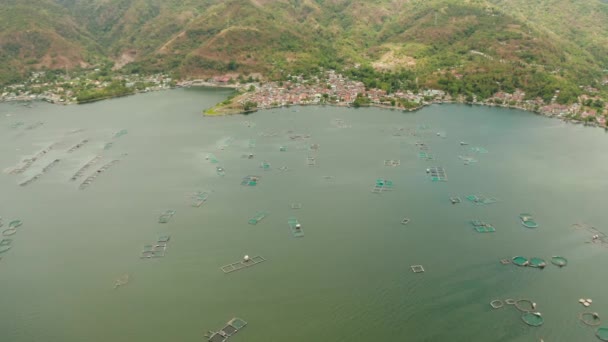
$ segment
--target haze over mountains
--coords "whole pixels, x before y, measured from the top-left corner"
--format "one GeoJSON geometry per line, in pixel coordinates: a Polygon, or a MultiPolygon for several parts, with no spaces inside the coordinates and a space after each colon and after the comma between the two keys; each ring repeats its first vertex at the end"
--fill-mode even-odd
{"type": "Polygon", "coordinates": [[[563,89],[599,84],[608,66],[608,3],[598,0],[385,0],[363,1],[333,0],[4,0],[0,10],[0,84],[14,82],[28,70],[40,68],[58,69],[99,66],[113,63],[115,68],[124,67],[124,72],[169,72],[181,77],[211,76],[230,72],[244,75],[255,72],[271,77],[291,72],[301,72],[320,66],[337,69],[348,68],[357,64],[370,65],[377,70],[393,71],[404,70],[413,72],[428,84],[438,83],[447,76],[481,75],[479,82],[491,83],[483,77],[499,78],[507,87],[525,86],[537,82],[550,83],[563,89]]]}

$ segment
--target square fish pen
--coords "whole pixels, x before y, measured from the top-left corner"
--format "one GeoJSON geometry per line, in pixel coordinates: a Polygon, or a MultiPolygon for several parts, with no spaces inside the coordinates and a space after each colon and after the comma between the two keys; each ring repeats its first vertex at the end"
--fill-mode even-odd
{"type": "Polygon", "coordinates": [[[241,182],[241,185],[246,186],[256,186],[258,183],[261,177],[259,176],[253,175],[249,175],[245,177],[244,177],[241,182]]]}
{"type": "Polygon", "coordinates": [[[258,211],[254,217],[248,220],[248,223],[252,225],[255,225],[265,218],[269,213],[264,211],[258,211]]]}
{"type": "Polygon", "coordinates": [[[294,217],[290,217],[288,220],[288,224],[292,233],[294,237],[303,237],[304,233],[298,220],[294,217]]]}
{"type": "Polygon", "coordinates": [[[207,200],[209,196],[209,192],[203,192],[199,191],[192,196],[193,201],[192,204],[193,207],[199,207],[203,205],[207,200]]]}
{"type": "Polygon", "coordinates": [[[424,273],[425,271],[422,265],[413,265],[412,264],[411,269],[414,273],[424,273]]]}
{"type": "Polygon", "coordinates": [[[226,324],[220,331],[214,332],[210,331],[206,336],[209,342],[222,342],[226,341],[230,337],[245,327],[248,323],[242,319],[236,317],[227,322],[226,324]]]}
{"type": "Polygon", "coordinates": [[[495,232],[496,230],[493,226],[489,224],[479,220],[471,220],[470,222],[471,224],[478,233],[486,233],[495,232]]]}
{"type": "Polygon", "coordinates": [[[158,221],[160,223],[168,223],[174,215],[175,215],[176,211],[172,209],[168,209],[170,210],[167,210],[160,215],[158,221]]]}
{"type": "Polygon", "coordinates": [[[447,179],[448,180],[446,171],[441,167],[432,167],[426,170],[433,182],[441,181],[442,182],[447,182],[447,179]]]}
{"type": "Polygon", "coordinates": [[[425,152],[419,152],[418,154],[418,158],[421,160],[425,160],[429,161],[431,160],[435,160],[434,156],[432,154],[425,152]]]}
{"type": "Polygon", "coordinates": [[[260,168],[261,168],[265,171],[269,171],[271,167],[270,163],[266,162],[268,161],[264,161],[260,164],[260,168]]]}
{"type": "Polygon", "coordinates": [[[160,236],[157,241],[154,245],[145,245],[142,250],[140,258],[144,259],[149,258],[155,258],[164,257],[166,252],[167,244],[170,239],[170,236],[160,236]]]}
{"type": "Polygon", "coordinates": [[[221,269],[224,273],[229,273],[237,271],[254,266],[265,261],[266,261],[266,259],[260,256],[254,256],[254,257],[246,259],[226,265],[222,266],[221,269]]]}
{"type": "Polygon", "coordinates": [[[371,191],[374,193],[381,193],[385,191],[389,191],[394,189],[394,184],[392,180],[380,179],[381,178],[377,179],[375,184],[371,191]]]}

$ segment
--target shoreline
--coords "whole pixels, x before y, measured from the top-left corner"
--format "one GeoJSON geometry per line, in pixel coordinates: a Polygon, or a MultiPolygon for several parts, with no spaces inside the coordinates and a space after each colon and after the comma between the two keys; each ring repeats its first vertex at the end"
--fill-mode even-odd
{"type": "Polygon", "coordinates": [[[348,103],[321,103],[297,104],[270,106],[247,111],[237,110],[214,114],[206,114],[203,110],[203,116],[207,118],[218,117],[222,117],[232,115],[249,115],[261,111],[288,108],[292,107],[325,106],[339,107],[356,109],[363,108],[376,108],[395,111],[410,112],[416,112],[434,104],[440,105],[447,104],[459,104],[471,106],[496,107],[514,110],[519,110],[536,115],[552,119],[557,119],[563,122],[591,127],[601,128],[608,132],[608,126],[605,127],[596,122],[586,122],[565,117],[560,117],[556,115],[545,114],[524,107],[500,104],[492,104],[480,102],[470,103],[458,101],[440,100],[436,100],[431,102],[426,102],[416,107],[410,108],[403,108],[373,103],[356,107],[348,103]]]}
{"type": "MultiPolygon", "coordinates": [[[[212,114],[207,114],[203,110],[203,117],[221,117],[231,115],[249,115],[259,111],[286,108],[298,106],[328,106],[350,108],[356,109],[361,108],[377,108],[395,111],[410,112],[416,112],[423,109],[428,106],[435,104],[441,105],[446,104],[461,104],[473,106],[478,106],[497,107],[505,109],[512,109],[519,110],[552,119],[558,119],[563,122],[590,127],[602,128],[608,132],[608,126],[601,126],[597,121],[593,122],[586,122],[566,117],[561,117],[557,115],[547,114],[520,106],[490,103],[476,102],[471,103],[463,101],[449,100],[435,100],[430,102],[424,102],[420,105],[410,108],[396,107],[373,103],[356,107],[349,103],[320,103],[296,104],[269,106],[246,111],[242,110],[228,110],[227,112],[212,114]]],[[[173,87],[141,91],[136,91],[130,94],[124,94],[81,102],[56,102],[44,97],[26,98],[0,99],[0,103],[28,103],[37,101],[60,105],[83,105],[118,98],[132,96],[141,94],[171,90],[183,88],[199,88],[230,89],[237,90],[240,85],[230,85],[216,84],[209,82],[204,82],[200,84],[190,84],[186,81],[173,87]]]]}

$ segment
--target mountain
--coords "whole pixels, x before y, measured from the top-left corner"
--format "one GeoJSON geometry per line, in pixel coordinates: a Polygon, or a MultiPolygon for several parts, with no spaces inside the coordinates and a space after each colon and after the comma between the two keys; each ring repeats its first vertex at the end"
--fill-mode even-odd
{"type": "Polygon", "coordinates": [[[192,78],[230,73],[245,75],[260,73],[268,77],[277,78],[293,73],[312,72],[320,66],[339,70],[348,69],[350,76],[383,88],[433,86],[460,93],[473,93],[484,97],[495,91],[524,88],[532,95],[550,97],[557,88],[561,90],[561,98],[565,101],[576,95],[581,84],[599,87],[608,66],[608,3],[598,0],[375,0],[366,1],[332,0],[6,0],[0,11],[0,83],[13,81],[26,71],[38,68],[69,68],[98,66],[111,61],[115,68],[127,73],[170,72],[180,77],[192,78]],[[388,72],[399,77],[386,76],[388,72]]]}

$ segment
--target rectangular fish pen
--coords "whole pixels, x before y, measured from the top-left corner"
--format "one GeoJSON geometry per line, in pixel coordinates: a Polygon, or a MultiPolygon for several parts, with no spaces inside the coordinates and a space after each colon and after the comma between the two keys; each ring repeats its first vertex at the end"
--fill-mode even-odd
{"type": "Polygon", "coordinates": [[[269,213],[264,211],[258,211],[254,217],[248,220],[248,223],[252,225],[255,225],[265,218],[269,213]]]}
{"type": "Polygon", "coordinates": [[[266,261],[266,259],[260,256],[256,256],[236,262],[226,265],[222,266],[221,269],[224,273],[229,273],[237,271],[254,266],[265,261],[266,261]]]}
{"type": "Polygon", "coordinates": [[[432,181],[435,182],[439,181],[443,182],[447,182],[447,174],[445,170],[441,167],[432,167],[428,169],[427,168],[427,172],[431,178],[432,181]]]}
{"type": "Polygon", "coordinates": [[[226,341],[230,337],[245,327],[248,323],[242,319],[235,317],[226,323],[226,325],[221,330],[216,332],[210,331],[206,336],[209,342],[222,342],[226,341]]]}
{"type": "Polygon", "coordinates": [[[294,237],[303,237],[304,233],[298,220],[294,217],[290,217],[288,220],[288,224],[291,230],[294,237]]]}

